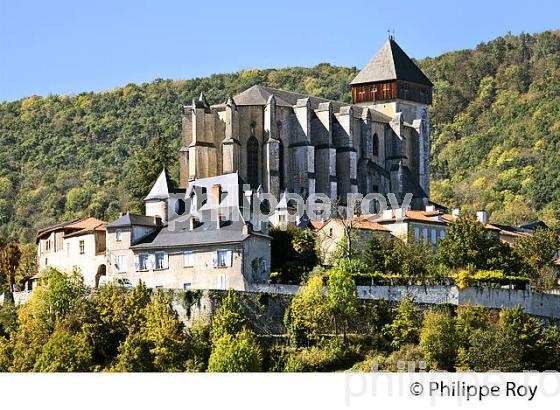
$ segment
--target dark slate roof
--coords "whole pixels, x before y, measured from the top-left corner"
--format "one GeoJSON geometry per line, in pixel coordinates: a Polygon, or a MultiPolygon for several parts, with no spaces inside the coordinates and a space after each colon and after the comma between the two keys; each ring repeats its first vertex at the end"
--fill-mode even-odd
{"type": "Polygon", "coordinates": [[[367,64],[350,83],[351,85],[393,80],[402,80],[429,86],[434,86],[428,78],[393,39],[389,39],[367,64]]]}
{"type": "MultiPolygon", "coordinates": [[[[275,89],[270,87],[259,85],[255,85],[233,97],[234,101],[237,106],[258,105],[265,105],[271,95],[274,95],[277,105],[281,106],[292,107],[296,105],[298,100],[309,99],[311,109],[318,109],[320,103],[332,103],[333,112],[338,112],[343,107],[352,106],[360,116],[366,108],[362,106],[353,105],[338,101],[321,98],[283,90],[275,89]]],[[[373,121],[384,122],[389,122],[392,118],[370,108],[373,121]]]]}
{"type": "Polygon", "coordinates": [[[544,229],[548,229],[548,227],[544,222],[540,220],[537,220],[526,224],[520,225],[518,228],[522,230],[526,230],[533,231],[537,229],[538,228],[544,229]]]}
{"type": "Polygon", "coordinates": [[[242,242],[252,234],[243,233],[244,222],[240,215],[237,221],[228,221],[223,224],[220,229],[217,229],[217,222],[211,220],[209,211],[201,214],[200,221],[194,229],[190,230],[190,225],[188,221],[175,225],[174,230],[168,225],[141,239],[131,247],[134,250],[176,248],[213,244],[242,242]]]}
{"type": "Polygon", "coordinates": [[[161,225],[161,222],[158,223],[155,218],[150,216],[138,215],[127,213],[115,221],[112,222],[107,225],[107,228],[112,228],[133,226],[134,225],[139,226],[143,226],[156,227],[161,225]]]}

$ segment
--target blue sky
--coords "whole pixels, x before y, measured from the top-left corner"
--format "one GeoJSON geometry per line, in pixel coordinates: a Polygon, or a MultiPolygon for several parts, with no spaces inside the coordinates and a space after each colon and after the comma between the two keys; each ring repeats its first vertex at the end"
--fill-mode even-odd
{"type": "Polygon", "coordinates": [[[477,0],[459,1],[360,0],[316,1],[302,0],[260,1],[118,0],[72,1],[68,0],[30,1],[0,0],[0,101],[12,100],[31,95],[72,94],[87,91],[107,90],[133,82],[149,82],[156,78],[185,79],[247,68],[265,68],[295,66],[311,66],[323,62],[339,65],[362,67],[387,38],[387,28],[394,29],[397,41],[409,55],[418,58],[438,55],[446,51],[472,47],[510,31],[515,34],[523,31],[531,33],[559,27],[560,4],[559,0],[525,1],[514,0],[508,1],[477,0]]]}

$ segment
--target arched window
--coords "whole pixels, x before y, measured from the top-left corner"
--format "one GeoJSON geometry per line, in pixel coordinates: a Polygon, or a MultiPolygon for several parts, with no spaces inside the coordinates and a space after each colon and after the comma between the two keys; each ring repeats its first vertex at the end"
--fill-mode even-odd
{"type": "Polygon", "coordinates": [[[256,189],[258,186],[258,159],[259,145],[258,141],[253,134],[249,139],[247,143],[247,182],[250,184],[251,188],[256,189]]]}
{"type": "Polygon", "coordinates": [[[379,140],[378,135],[376,132],[373,136],[372,145],[372,152],[373,156],[378,156],[379,154],[379,140]]]}

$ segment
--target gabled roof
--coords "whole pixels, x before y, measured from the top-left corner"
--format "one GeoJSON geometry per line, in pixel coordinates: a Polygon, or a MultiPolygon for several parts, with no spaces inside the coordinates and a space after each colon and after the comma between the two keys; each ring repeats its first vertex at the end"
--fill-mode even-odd
{"type": "MultiPolygon", "coordinates": [[[[368,220],[366,217],[357,217],[352,222],[352,228],[362,230],[370,230],[375,231],[390,232],[390,229],[387,228],[379,223],[368,220]]],[[[335,223],[339,225],[343,225],[343,221],[339,218],[331,218],[320,226],[317,230],[321,230],[330,223],[335,223]]]]}
{"type": "Polygon", "coordinates": [[[93,217],[89,217],[67,225],[65,226],[65,230],[72,230],[72,232],[67,233],[63,236],[66,238],[91,233],[97,231],[106,231],[106,222],[93,217]]]}
{"type": "MultiPolygon", "coordinates": [[[[288,107],[292,107],[296,105],[298,100],[309,99],[309,104],[311,109],[318,109],[320,103],[331,103],[334,113],[339,112],[342,107],[352,106],[356,111],[355,115],[363,116],[364,107],[333,100],[330,100],[318,97],[310,96],[294,92],[276,89],[270,87],[259,85],[255,85],[233,97],[234,101],[237,106],[266,105],[270,97],[274,96],[277,105],[288,107]]],[[[392,118],[375,110],[369,109],[373,121],[389,123],[392,118]]]]}
{"type": "Polygon", "coordinates": [[[401,80],[429,86],[434,86],[428,78],[408,56],[392,38],[390,38],[350,83],[351,85],[393,80],[401,80]]]}
{"type": "Polygon", "coordinates": [[[39,239],[45,235],[55,231],[64,231],[65,233],[64,237],[75,236],[96,231],[104,231],[105,229],[106,222],[93,217],[89,217],[85,218],[78,218],[67,221],[44,228],[37,231],[36,238],[39,239]]]}
{"type": "Polygon", "coordinates": [[[77,218],[57,224],[46,227],[38,230],[36,236],[39,237],[47,233],[57,230],[61,229],[66,226],[70,224],[74,223],[83,219],[84,218],[77,218]]]}

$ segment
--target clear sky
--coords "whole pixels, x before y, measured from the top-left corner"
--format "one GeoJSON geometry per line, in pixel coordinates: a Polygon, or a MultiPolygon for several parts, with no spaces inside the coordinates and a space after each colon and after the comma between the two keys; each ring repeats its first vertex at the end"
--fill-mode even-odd
{"type": "Polygon", "coordinates": [[[287,0],[230,1],[212,0],[98,0],[90,1],[68,0],[0,0],[0,101],[12,100],[31,95],[72,94],[88,91],[106,90],[132,82],[149,82],[156,78],[173,79],[186,79],[248,68],[268,68],[292,66],[312,66],[323,61],[337,65],[362,67],[387,38],[387,28],[394,29],[397,41],[411,57],[436,56],[446,51],[472,47],[510,31],[515,34],[525,31],[530,33],[560,28],[560,0],[508,1],[478,0],[393,0],[339,0],[335,1],[287,0]]]}

